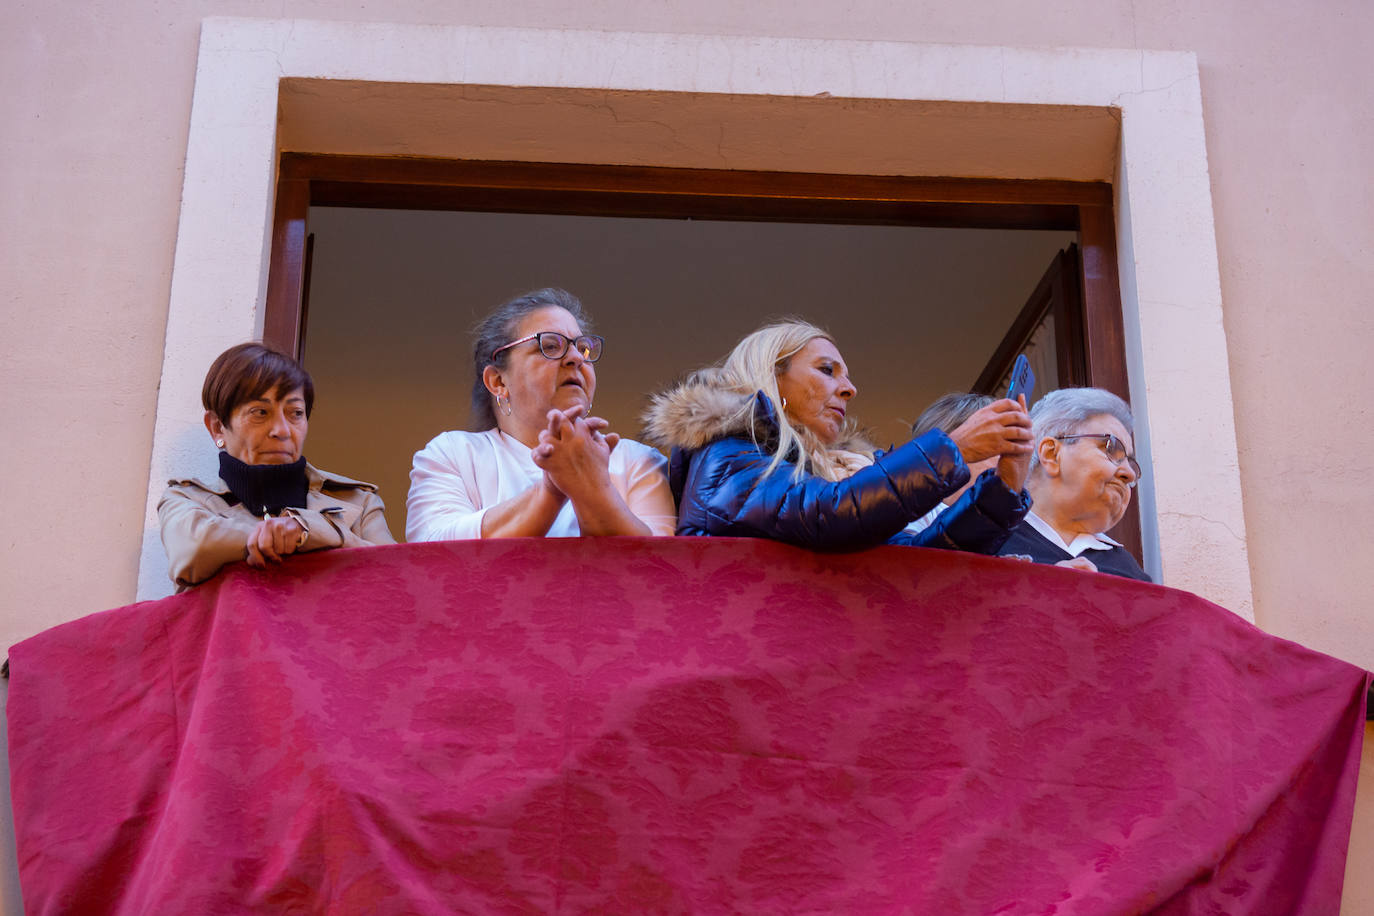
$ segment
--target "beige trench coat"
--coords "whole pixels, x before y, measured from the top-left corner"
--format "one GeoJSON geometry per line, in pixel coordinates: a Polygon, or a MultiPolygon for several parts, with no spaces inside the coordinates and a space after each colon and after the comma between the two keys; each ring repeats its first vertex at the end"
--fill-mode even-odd
{"type": "MultiPolygon", "coordinates": [[[[230,506],[225,498],[231,491],[219,477],[209,482],[190,478],[170,481],[157,507],[162,538],[169,562],[169,574],[179,591],[214,576],[225,564],[247,559],[247,537],[260,521],[241,504],[230,506]]],[[[318,470],[307,463],[307,507],[284,510],[307,530],[306,540],[297,552],[395,543],[384,518],[384,505],[374,485],[318,470]]]]}

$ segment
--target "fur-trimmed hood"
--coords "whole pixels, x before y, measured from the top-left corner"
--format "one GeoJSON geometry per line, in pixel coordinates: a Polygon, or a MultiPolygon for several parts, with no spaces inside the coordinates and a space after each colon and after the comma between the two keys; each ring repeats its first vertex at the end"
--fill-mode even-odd
{"type": "MultiPolygon", "coordinates": [[[[665,449],[699,449],[720,438],[739,437],[750,439],[765,447],[776,438],[778,426],[776,406],[762,391],[744,395],[721,382],[719,369],[709,368],[695,372],[679,385],[653,396],[650,404],[642,416],[646,440],[665,449]]],[[[833,450],[872,455],[874,447],[857,433],[850,433],[833,450]]]]}
{"type": "Polygon", "coordinates": [[[679,448],[697,449],[714,440],[729,436],[769,438],[777,428],[773,405],[761,391],[752,396],[741,394],[720,384],[717,370],[705,369],[694,373],[682,383],[653,397],[642,417],[646,440],[665,449],[679,448]]]}

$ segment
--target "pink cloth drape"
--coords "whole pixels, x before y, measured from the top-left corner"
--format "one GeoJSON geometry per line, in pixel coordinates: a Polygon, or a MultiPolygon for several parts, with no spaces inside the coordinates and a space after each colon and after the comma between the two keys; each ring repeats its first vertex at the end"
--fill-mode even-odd
{"type": "Polygon", "coordinates": [[[236,567],[186,594],[89,616],[14,646],[8,710],[14,810],[23,893],[29,913],[586,913],[778,912],[962,914],[1337,913],[1364,721],[1366,671],[1273,637],[1191,594],[1077,571],[905,547],[823,556],[764,541],[716,539],[569,539],[405,545],[304,555],[266,573],[236,567]]]}

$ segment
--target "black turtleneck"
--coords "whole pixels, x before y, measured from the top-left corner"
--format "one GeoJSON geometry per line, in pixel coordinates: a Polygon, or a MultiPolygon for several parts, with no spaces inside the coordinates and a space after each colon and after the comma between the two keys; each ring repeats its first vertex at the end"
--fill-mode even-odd
{"type": "Polygon", "coordinates": [[[220,477],[227,485],[236,502],[241,503],[256,517],[268,513],[276,516],[286,507],[305,508],[308,489],[308,483],[305,471],[306,462],[304,456],[291,464],[248,465],[221,450],[219,457],[220,477]]]}

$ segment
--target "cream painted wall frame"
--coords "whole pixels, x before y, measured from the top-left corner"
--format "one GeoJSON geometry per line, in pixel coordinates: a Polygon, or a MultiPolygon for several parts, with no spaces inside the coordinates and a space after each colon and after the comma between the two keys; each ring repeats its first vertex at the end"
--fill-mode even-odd
{"type": "Polygon", "coordinates": [[[547,94],[554,109],[568,89],[601,93],[597,105],[563,106],[568,122],[546,136],[501,136],[500,124],[520,119],[508,100],[475,97],[491,131],[448,120],[440,107],[409,121],[414,131],[401,138],[350,136],[348,123],[319,127],[331,148],[293,149],[581,162],[974,177],[1107,179],[1114,182],[1118,256],[1132,402],[1137,414],[1137,445],[1149,472],[1140,489],[1147,566],[1167,584],[1195,592],[1254,620],[1197,62],[1192,52],[984,47],[899,43],[213,18],[202,25],[150,472],[138,598],[170,593],[154,510],[169,477],[215,472],[197,401],[205,368],[224,347],[262,334],[282,80],[337,80],[439,87],[514,87],[547,94]],[[1120,120],[1118,143],[1094,150],[1056,138],[1073,136],[1054,106],[1097,110],[1120,120]],[[651,123],[617,117],[617,106],[656,94],[661,114],[651,123]],[[877,123],[891,143],[845,148],[846,130],[877,123]],[[767,98],[789,131],[770,131],[742,112],[767,98]],[[710,101],[675,121],[675,92],[710,101]]]}

